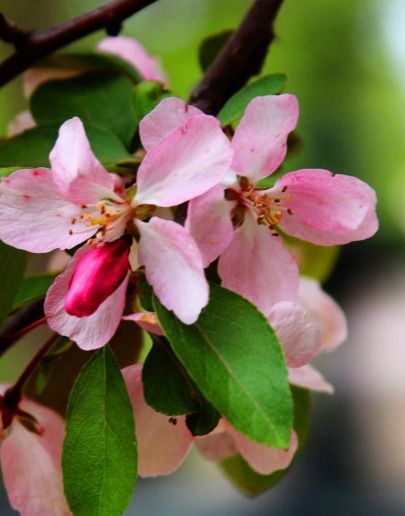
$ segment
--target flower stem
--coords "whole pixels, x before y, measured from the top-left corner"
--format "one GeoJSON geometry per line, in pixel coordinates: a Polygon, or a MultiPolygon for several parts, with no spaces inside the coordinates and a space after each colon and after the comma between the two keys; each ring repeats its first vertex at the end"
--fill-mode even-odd
{"type": "Polygon", "coordinates": [[[20,401],[22,396],[22,392],[24,385],[38,365],[42,358],[56,341],[59,337],[59,334],[53,333],[51,336],[37,352],[28,364],[14,385],[7,390],[4,395],[4,405],[9,409],[16,407],[20,401]]]}

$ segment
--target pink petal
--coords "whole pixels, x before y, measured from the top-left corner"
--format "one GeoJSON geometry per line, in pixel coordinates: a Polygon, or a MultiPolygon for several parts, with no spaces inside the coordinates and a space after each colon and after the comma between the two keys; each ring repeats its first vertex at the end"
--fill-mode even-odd
{"type": "Polygon", "coordinates": [[[158,321],[155,312],[144,311],[130,314],[123,317],[124,320],[133,321],[144,330],[156,335],[163,336],[164,334],[163,330],[162,330],[158,321]]]}
{"type": "Polygon", "coordinates": [[[182,203],[205,192],[221,181],[229,169],[232,152],[230,143],[221,130],[218,120],[211,116],[203,115],[195,115],[190,118],[180,127],[172,131],[162,140],[148,151],[138,171],[137,182],[138,190],[134,200],[140,203],[153,204],[164,207],[174,206],[182,203]]]}
{"type": "Polygon", "coordinates": [[[312,366],[307,364],[301,367],[288,369],[288,377],[291,384],[311,390],[333,394],[334,390],[333,386],[327,382],[321,373],[312,366]]]}
{"type": "Polygon", "coordinates": [[[141,142],[144,148],[148,151],[157,144],[171,132],[181,126],[191,117],[200,114],[204,114],[197,108],[188,104],[183,100],[176,97],[169,97],[164,99],[149,113],[141,120],[139,128],[141,142]]]}
{"type": "Polygon", "coordinates": [[[222,431],[215,430],[207,435],[195,438],[195,444],[202,455],[209,460],[214,461],[221,461],[234,455],[237,453],[235,443],[232,437],[229,433],[224,425],[224,427],[222,431]]]}
{"type": "Polygon", "coordinates": [[[68,508],[63,491],[61,464],[61,452],[64,433],[64,426],[62,418],[51,410],[28,401],[24,401],[21,405],[22,409],[27,411],[37,418],[43,430],[42,434],[38,435],[27,430],[18,420],[14,420],[9,434],[4,440],[0,449],[0,458],[4,481],[10,503],[14,509],[24,516],[33,516],[56,515],[65,516],[71,514],[68,508]]]}
{"type": "Polygon", "coordinates": [[[289,198],[283,201],[283,206],[292,210],[292,215],[285,214],[281,220],[280,227],[288,234],[321,245],[329,245],[344,244],[352,241],[366,239],[373,235],[378,229],[378,222],[375,211],[376,203],[376,196],[374,190],[358,178],[345,175],[333,175],[330,171],[319,169],[305,169],[287,174],[280,179],[272,190],[276,192],[288,187],[285,193],[289,198]]]}
{"type": "Polygon", "coordinates": [[[248,105],[232,140],[232,145],[235,152],[232,167],[239,175],[249,177],[255,183],[262,178],[268,176],[277,169],[284,159],[287,151],[287,136],[296,126],[298,118],[298,103],[295,96],[287,94],[277,96],[273,95],[254,98],[248,105]]]}
{"type": "Polygon", "coordinates": [[[161,82],[167,86],[167,79],[166,75],[162,69],[158,60],[148,54],[144,47],[136,40],[132,38],[124,36],[115,36],[102,39],[97,45],[98,50],[116,55],[130,64],[137,70],[144,79],[154,81],[161,82]]]}
{"type": "Polygon", "coordinates": [[[52,80],[67,79],[81,74],[82,70],[60,68],[56,67],[32,67],[23,74],[23,83],[24,93],[26,97],[30,97],[35,90],[43,83],[52,80]]]}
{"type": "Polygon", "coordinates": [[[313,279],[301,277],[299,292],[299,301],[302,306],[309,314],[313,320],[317,322],[321,330],[321,347],[322,351],[332,351],[347,339],[347,322],[344,313],[338,304],[327,293],[323,291],[319,283],[313,279]]]}
{"type": "Polygon", "coordinates": [[[191,200],[188,206],[187,217],[185,226],[196,242],[202,254],[205,268],[220,255],[231,242],[233,234],[233,227],[231,217],[231,211],[236,203],[225,200],[223,187],[217,185],[204,194],[191,200]]]}
{"type": "Polygon", "coordinates": [[[208,284],[205,278],[201,255],[195,243],[185,228],[174,222],[154,217],[147,223],[136,221],[141,236],[139,244],[139,263],[145,266],[146,277],[160,301],[168,309],[173,311],[178,318],[186,324],[191,324],[196,321],[202,309],[208,302],[208,284]]]}
{"type": "Polygon", "coordinates": [[[285,248],[279,236],[273,236],[271,231],[265,225],[258,225],[251,215],[247,213],[243,224],[234,233],[232,241],[219,260],[218,271],[223,286],[240,294],[248,299],[258,307],[264,314],[268,314],[273,305],[281,301],[292,301],[296,298],[299,281],[298,268],[292,257],[285,248]]]}
{"type": "Polygon", "coordinates": [[[24,169],[16,171],[8,177],[3,179],[0,184],[0,238],[12,246],[36,253],[48,252],[55,249],[65,249],[74,247],[92,236],[97,230],[97,226],[90,227],[79,219],[80,207],[67,201],[62,197],[53,181],[53,174],[49,169],[38,169],[24,169]],[[77,219],[73,225],[72,219],[77,219]]]}
{"type": "Polygon", "coordinates": [[[68,200],[77,204],[88,203],[95,203],[99,200],[106,197],[113,199],[117,197],[114,191],[116,179],[113,175],[109,174],[93,154],[82,123],[77,116],[63,123],[59,130],[59,135],[49,157],[55,181],[62,195],[68,200]]]}
{"type": "Polygon", "coordinates": [[[8,124],[7,131],[8,136],[12,137],[17,135],[23,132],[28,129],[35,127],[35,122],[29,110],[25,110],[18,113],[12,121],[8,124]]]}
{"type": "Polygon", "coordinates": [[[228,424],[228,430],[233,438],[238,451],[254,470],[263,475],[268,475],[279,470],[286,469],[290,464],[298,447],[298,439],[294,430],[292,433],[288,450],[270,447],[253,442],[238,432],[228,424]]]}
{"type": "Polygon", "coordinates": [[[310,315],[302,308],[295,303],[287,302],[280,302],[273,306],[269,313],[268,318],[277,335],[284,350],[288,366],[293,367],[298,367],[310,362],[315,355],[319,352],[320,346],[320,328],[318,324],[312,321],[310,315]]]}
{"type": "Polygon", "coordinates": [[[78,317],[69,315],[65,310],[65,298],[69,288],[69,284],[79,258],[92,250],[91,246],[84,246],[77,251],[64,272],[57,277],[47,293],[44,308],[50,328],[62,335],[69,337],[82,349],[87,350],[96,349],[103,346],[111,339],[119,325],[124,310],[128,277],[124,280],[115,292],[104,301],[93,314],[87,317],[78,317]]]}
{"type": "Polygon", "coordinates": [[[122,372],[127,385],[128,391],[134,410],[138,452],[138,474],[143,477],[148,477],[162,475],[169,475],[179,468],[187,454],[193,440],[192,436],[186,426],[184,416],[177,416],[172,423],[169,417],[155,411],[147,405],[144,399],[141,377],[142,369],[142,364],[136,364],[125,368],[122,372]]]}

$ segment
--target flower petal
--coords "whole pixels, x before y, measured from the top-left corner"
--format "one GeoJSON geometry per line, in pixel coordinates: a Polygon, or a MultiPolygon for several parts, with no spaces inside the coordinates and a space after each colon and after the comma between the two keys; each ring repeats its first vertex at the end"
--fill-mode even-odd
{"type": "Polygon", "coordinates": [[[197,108],[188,104],[182,99],[175,97],[169,97],[164,99],[149,113],[141,120],[139,128],[141,142],[143,146],[147,151],[157,144],[171,132],[181,126],[191,117],[200,114],[204,114],[197,108]]]}
{"type": "Polygon", "coordinates": [[[0,449],[0,458],[4,481],[10,503],[14,509],[19,511],[24,516],[32,516],[55,515],[66,516],[71,514],[66,502],[63,490],[61,463],[61,452],[64,433],[64,426],[62,418],[56,413],[45,407],[41,407],[35,403],[24,400],[20,407],[36,417],[44,432],[40,435],[28,431],[18,420],[14,420],[9,434],[4,440],[0,449]]]}
{"type": "Polygon", "coordinates": [[[196,115],[191,117],[180,127],[175,130],[148,151],[138,171],[137,182],[138,190],[134,200],[140,203],[154,204],[163,207],[167,207],[180,204],[204,193],[221,181],[229,169],[232,153],[230,143],[221,130],[218,120],[211,116],[205,115],[196,115]]]}
{"type": "Polygon", "coordinates": [[[232,146],[235,152],[232,167],[239,175],[251,178],[254,183],[274,172],[284,160],[287,149],[287,136],[295,128],[298,118],[298,103],[295,96],[288,94],[282,95],[272,95],[254,98],[248,105],[232,140],[232,146]]]}
{"type": "Polygon", "coordinates": [[[225,200],[223,187],[217,185],[204,194],[191,200],[188,207],[187,216],[185,227],[190,233],[196,242],[202,254],[205,268],[220,255],[231,242],[233,234],[233,227],[231,217],[231,211],[236,203],[225,200]]]}
{"type": "Polygon", "coordinates": [[[290,464],[298,447],[298,439],[295,431],[292,432],[289,446],[287,450],[267,446],[253,442],[238,432],[228,424],[228,430],[234,440],[237,450],[255,471],[264,475],[268,475],[279,470],[286,469],[290,464]]]}
{"type": "Polygon", "coordinates": [[[334,175],[329,171],[321,169],[304,169],[284,175],[270,191],[276,192],[287,188],[285,195],[289,198],[283,201],[283,207],[291,209],[292,215],[285,214],[281,220],[280,227],[288,234],[319,245],[330,245],[343,244],[353,241],[366,239],[373,235],[378,229],[378,222],[375,211],[376,203],[376,196],[374,190],[358,178],[345,175],[334,175]]]}
{"type": "Polygon", "coordinates": [[[29,110],[25,110],[18,113],[15,117],[8,125],[7,129],[7,133],[9,137],[15,136],[23,132],[28,129],[35,127],[36,124],[29,110]]]}
{"type": "Polygon", "coordinates": [[[238,452],[232,437],[227,431],[217,432],[214,431],[204,436],[195,438],[195,443],[200,453],[209,460],[214,461],[221,461],[234,455],[238,452]]]}
{"type": "Polygon", "coordinates": [[[104,197],[115,198],[116,177],[108,173],[93,154],[82,123],[77,116],[63,123],[59,130],[59,135],[49,157],[55,181],[62,195],[68,200],[77,204],[88,203],[95,203],[104,197]]]}
{"type": "Polygon", "coordinates": [[[219,259],[218,271],[223,286],[244,296],[257,306],[264,314],[268,314],[273,305],[281,301],[292,301],[296,298],[299,281],[298,268],[292,257],[285,248],[280,237],[275,235],[264,225],[258,225],[251,215],[247,214],[244,223],[234,233],[231,243],[219,259]]]}
{"type": "Polygon", "coordinates": [[[161,303],[168,309],[173,311],[178,318],[186,324],[191,324],[196,321],[202,309],[208,302],[208,284],[205,278],[201,255],[194,241],[185,228],[174,222],[154,217],[147,223],[136,221],[141,236],[139,244],[139,263],[145,266],[145,272],[147,280],[153,288],[161,303]]]}
{"type": "Polygon", "coordinates": [[[136,40],[132,38],[124,36],[115,36],[102,39],[97,45],[98,50],[116,55],[131,64],[140,74],[145,80],[156,81],[161,82],[167,86],[167,78],[157,59],[149,55],[145,48],[136,40]]]}
{"type": "Polygon", "coordinates": [[[84,246],[77,251],[64,272],[57,277],[47,293],[44,308],[50,328],[62,335],[69,337],[82,349],[87,350],[96,349],[102,347],[111,339],[119,325],[124,310],[128,277],[123,281],[116,291],[103,302],[92,315],[85,317],[70,316],[65,310],[65,298],[68,292],[69,284],[77,263],[80,258],[92,250],[91,246],[84,246]]]}
{"type": "Polygon", "coordinates": [[[321,351],[332,351],[347,339],[347,323],[345,315],[339,305],[335,302],[333,298],[323,291],[319,283],[313,279],[301,277],[299,292],[299,301],[302,306],[309,314],[313,320],[317,322],[321,330],[321,351]]]}
{"type": "Polygon", "coordinates": [[[127,315],[123,317],[123,320],[134,321],[138,326],[144,330],[156,335],[163,336],[164,334],[163,330],[162,330],[158,321],[155,312],[144,311],[142,312],[138,312],[127,315]]]}
{"type": "Polygon", "coordinates": [[[147,405],[144,399],[141,377],[142,371],[142,364],[136,364],[125,368],[122,372],[127,385],[129,395],[134,409],[136,421],[136,431],[138,451],[138,474],[143,477],[147,477],[171,474],[180,466],[187,454],[194,438],[186,427],[184,416],[178,416],[171,422],[169,417],[155,411],[147,405]]]}
{"type": "Polygon", "coordinates": [[[311,320],[310,316],[305,310],[295,303],[287,302],[280,302],[273,306],[269,313],[268,318],[276,333],[284,350],[288,366],[293,367],[298,367],[308,363],[319,351],[321,343],[320,338],[320,328],[317,322],[311,320]]]}
{"type": "Polygon", "coordinates": [[[12,246],[36,253],[44,253],[56,249],[66,249],[74,247],[92,236],[97,230],[98,226],[90,227],[79,219],[80,207],[67,201],[62,197],[53,181],[53,176],[51,170],[39,168],[37,169],[24,169],[16,171],[8,177],[3,179],[0,184],[0,238],[12,246]]]}
{"type": "Polygon", "coordinates": [[[296,368],[288,368],[288,378],[290,383],[297,386],[316,391],[328,393],[333,394],[334,390],[333,386],[327,382],[321,373],[313,367],[309,364],[296,368]]]}

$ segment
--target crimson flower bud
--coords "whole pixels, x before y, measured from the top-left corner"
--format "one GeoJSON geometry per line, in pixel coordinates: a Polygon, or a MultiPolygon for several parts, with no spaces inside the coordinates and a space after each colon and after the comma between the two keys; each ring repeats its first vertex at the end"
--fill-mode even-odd
{"type": "Polygon", "coordinates": [[[127,275],[129,268],[128,258],[131,243],[129,239],[122,238],[110,243],[106,243],[93,249],[79,259],[74,272],[71,278],[67,295],[65,299],[65,309],[68,314],[79,317],[84,317],[93,314],[97,309],[120,285],[127,275]]]}

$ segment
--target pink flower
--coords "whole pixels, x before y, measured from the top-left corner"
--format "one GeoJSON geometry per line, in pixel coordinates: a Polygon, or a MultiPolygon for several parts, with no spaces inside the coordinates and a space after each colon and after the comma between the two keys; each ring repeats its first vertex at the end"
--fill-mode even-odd
{"type": "Polygon", "coordinates": [[[258,473],[269,474],[277,470],[286,468],[290,463],[297,448],[298,441],[295,432],[293,432],[288,450],[278,449],[255,443],[239,433],[230,425],[225,420],[221,420],[215,430],[206,436],[202,437],[194,437],[187,428],[184,416],[168,417],[155,411],[147,405],[144,399],[141,377],[142,373],[142,364],[135,364],[124,369],[123,373],[136,417],[136,432],[138,447],[138,471],[140,476],[148,476],[169,475],[179,468],[194,441],[202,453],[211,460],[221,460],[239,452],[258,473]]]}
{"type": "Polygon", "coordinates": [[[196,444],[200,452],[208,459],[216,462],[224,460],[238,453],[242,456],[255,472],[265,475],[270,475],[276,471],[286,469],[291,463],[298,448],[298,440],[296,432],[292,430],[289,446],[287,449],[274,448],[253,442],[238,432],[226,421],[226,420],[221,419],[215,429],[207,435],[195,439],[196,444]]]}
{"type": "Polygon", "coordinates": [[[270,323],[274,329],[284,350],[286,361],[289,371],[289,380],[292,384],[313,390],[333,393],[333,387],[325,380],[321,374],[309,364],[320,352],[333,350],[345,340],[347,335],[347,326],[344,313],[334,300],[322,290],[318,282],[311,279],[302,277],[300,281],[298,303],[282,302],[275,304],[267,315],[270,323]]]}
{"type": "Polygon", "coordinates": [[[357,178],[344,175],[334,175],[327,170],[307,169],[289,173],[280,178],[271,189],[260,189],[258,182],[275,171],[284,160],[288,134],[295,128],[298,117],[298,105],[294,95],[286,95],[258,97],[250,102],[232,140],[234,155],[231,173],[226,187],[216,186],[202,196],[190,202],[186,227],[194,237],[202,252],[205,266],[220,256],[218,270],[224,286],[239,293],[252,301],[265,313],[278,301],[294,301],[298,287],[298,268],[282,244],[278,231],[321,245],[334,245],[367,238],[374,234],[378,225],[375,212],[376,199],[375,192],[367,185],[357,178]]]}
{"type": "MultiPolygon", "coordinates": [[[[207,191],[222,179],[229,169],[232,153],[229,143],[215,118],[191,109],[181,99],[169,98],[164,101],[165,109],[173,115],[168,119],[162,116],[160,105],[142,121],[140,132],[147,153],[138,170],[137,183],[126,192],[120,179],[104,169],[92,152],[81,122],[78,118],[73,118],[62,125],[55,145],[50,154],[51,169],[18,170],[0,183],[0,237],[9,244],[32,252],[47,252],[57,248],[69,249],[93,237],[93,247],[115,241],[125,234],[135,235],[129,259],[133,269],[144,265],[147,279],[163,304],[187,324],[192,324],[208,301],[208,285],[205,279],[200,251],[185,228],[174,222],[159,217],[159,207],[166,208],[180,204],[207,191]],[[151,142],[158,122],[164,133],[159,141],[151,142]]],[[[48,293],[45,309],[49,324],[57,332],[76,340],[79,346],[91,349],[104,345],[121,320],[126,281],[112,281],[117,287],[113,295],[120,298],[107,318],[104,313],[111,297],[106,298],[98,307],[90,316],[78,318],[65,312],[65,300],[74,270],[81,257],[86,262],[94,260],[94,253],[86,259],[82,257],[93,249],[87,245],[75,257],[68,268],[55,282],[48,293]],[[94,324],[106,331],[105,336],[91,330],[94,324]]],[[[95,284],[98,276],[89,282],[95,284]]]]}
{"type": "Polygon", "coordinates": [[[139,72],[143,79],[153,81],[161,82],[163,85],[168,86],[168,82],[167,77],[158,60],[154,57],[150,56],[146,50],[136,39],[125,36],[117,36],[113,37],[109,37],[102,40],[97,44],[97,50],[115,55],[116,55],[130,64],[139,72]]]}
{"type": "MultiPolygon", "coordinates": [[[[20,408],[34,417],[37,422],[36,429],[28,429],[28,424],[33,425],[29,420],[22,417],[14,417],[10,427],[3,431],[0,453],[0,459],[4,482],[11,506],[25,516],[32,516],[55,515],[66,516],[71,514],[64,497],[61,466],[61,455],[64,432],[64,424],[62,418],[52,410],[29,400],[24,399],[20,404],[20,408]]],[[[6,391],[6,386],[2,385],[1,390],[2,394],[6,391]]]]}
{"type": "MultiPolygon", "coordinates": [[[[97,45],[97,50],[104,53],[115,55],[126,61],[135,68],[143,79],[160,82],[167,86],[167,78],[157,59],[149,55],[145,48],[135,39],[125,36],[103,38],[97,45]]],[[[67,79],[81,74],[83,71],[79,69],[72,69],[56,67],[33,67],[23,74],[24,86],[24,93],[28,98],[43,83],[50,80],[67,79]]]]}
{"type": "Polygon", "coordinates": [[[122,372],[127,385],[128,392],[133,406],[136,420],[136,433],[138,452],[138,474],[143,477],[147,477],[163,475],[169,475],[179,468],[187,454],[193,442],[193,438],[186,425],[184,416],[169,417],[157,412],[147,405],[144,399],[142,383],[142,364],[135,364],[125,368],[122,372]]]}

